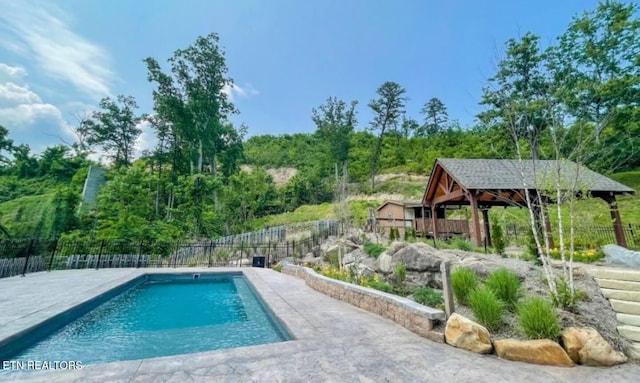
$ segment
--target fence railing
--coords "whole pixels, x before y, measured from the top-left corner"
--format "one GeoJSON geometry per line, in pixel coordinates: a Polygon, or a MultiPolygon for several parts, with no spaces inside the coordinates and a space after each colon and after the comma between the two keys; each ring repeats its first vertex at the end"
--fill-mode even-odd
{"type": "MultiPolygon", "coordinates": [[[[616,243],[615,231],[612,224],[609,226],[580,226],[575,229],[575,234],[574,238],[577,246],[584,247],[594,247],[612,243],[616,243]]],[[[529,227],[517,225],[513,225],[507,225],[505,233],[507,238],[512,244],[526,245],[529,227]]],[[[623,231],[628,247],[634,249],[640,249],[640,224],[630,224],[622,225],[623,231]]],[[[558,241],[558,235],[555,231],[553,235],[555,241],[558,241]]],[[[565,230],[565,235],[568,239],[568,234],[565,230]]]]}
{"type": "Polygon", "coordinates": [[[210,240],[202,241],[159,241],[155,242],[111,240],[83,241],[72,241],[41,239],[11,239],[0,240],[0,278],[40,271],[64,269],[143,267],[204,267],[227,266],[237,267],[252,266],[255,256],[262,265],[269,267],[287,257],[301,258],[316,248],[331,235],[337,235],[337,225],[328,225],[324,230],[320,230],[303,239],[295,240],[268,237],[264,242],[249,241],[245,242],[239,237],[229,241],[210,240]]]}

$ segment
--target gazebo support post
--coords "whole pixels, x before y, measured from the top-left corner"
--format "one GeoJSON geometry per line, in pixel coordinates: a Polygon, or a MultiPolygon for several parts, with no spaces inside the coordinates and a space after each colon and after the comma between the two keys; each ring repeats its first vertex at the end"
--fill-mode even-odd
{"type": "Polygon", "coordinates": [[[473,233],[472,242],[474,246],[478,247],[482,246],[481,233],[479,218],[477,198],[476,191],[472,190],[468,192],[468,198],[470,202],[471,206],[472,214],[472,223],[473,233]]]}
{"type": "Polygon", "coordinates": [[[553,234],[551,227],[550,218],[548,212],[546,208],[546,205],[542,205],[542,210],[543,208],[545,213],[544,216],[544,230],[546,231],[549,243],[549,248],[553,248],[555,247],[554,243],[553,234]]]}
{"type": "Polygon", "coordinates": [[[613,221],[614,232],[616,240],[617,246],[627,247],[627,243],[622,226],[622,222],[615,195],[612,193],[611,193],[598,196],[607,202],[609,206],[610,210],[610,215],[613,221]]]}
{"type": "Polygon", "coordinates": [[[437,206],[432,204],[431,209],[432,228],[433,236],[434,240],[437,240],[439,236],[438,225],[437,210],[437,206]]]}
{"type": "Polygon", "coordinates": [[[424,204],[422,207],[422,231],[421,235],[425,238],[427,238],[426,219],[426,210],[424,204]]]}
{"type": "Polygon", "coordinates": [[[490,225],[488,213],[489,209],[490,208],[486,207],[481,209],[483,218],[484,226],[484,233],[486,240],[487,247],[492,247],[492,242],[491,238],[490,225]]]}

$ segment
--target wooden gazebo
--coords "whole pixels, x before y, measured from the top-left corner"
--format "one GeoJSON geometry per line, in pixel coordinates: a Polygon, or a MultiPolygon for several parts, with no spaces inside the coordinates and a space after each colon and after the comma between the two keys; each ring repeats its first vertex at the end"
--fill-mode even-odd
{"type": "MultiPolygon", "coordinates": [[[[608,203],[614,226],[614,231],[617,244],[626,247],[626,242],[616,201],[616,195],[635,193],[633,189],[571,161],[539,160],[458,159],[437,159],[432,170],[425,192],[422,203],[434,212],[439,206],[470,205],[472,214],[472,240],[475,246],[480,246],[482,242],[479,213],[483,213],[485,239],[490,243],[488,211],[492,206],[515,206],[526,207],[526,192],[533,203],[535,217],[540,217],[540,211],[552,196],[545,196],[540,200],[536,191],[554,189],[557,183],[571,185],[564,190],[577,190],[602,199],[608,203]]],[[[539,223],[550,233],[550,225],[547,218],[546,222],[539,223]]],[[[437,225],[433,224],[435,228],[434,237],[438,237],[437,225]]]]}

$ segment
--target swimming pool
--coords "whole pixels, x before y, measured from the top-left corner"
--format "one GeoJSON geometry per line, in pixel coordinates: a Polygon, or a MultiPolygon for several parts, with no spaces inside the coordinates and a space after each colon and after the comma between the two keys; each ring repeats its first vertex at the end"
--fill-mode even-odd
{"type": "Polygon", "coordinates": [[[1,360],[26,361],[81,361],[82,365],[183,354],[284,341],[292,339],[285,327],[277,320],[257,295],[241,273],[185,273],[181,274],[150,274],[142,276],[33,329],[11,343],[0,348],[1,360]]]}

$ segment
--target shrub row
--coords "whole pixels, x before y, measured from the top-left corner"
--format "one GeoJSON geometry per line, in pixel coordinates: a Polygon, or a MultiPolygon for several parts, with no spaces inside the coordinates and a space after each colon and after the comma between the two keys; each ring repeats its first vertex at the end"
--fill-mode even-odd
{"type": "Polygon", "coordinates": [[[521,302],[522,290],[520,281],[514,272],[505,268],[498,269],[492,272],[482,285],[480,279],[474,271],[466,268],[458,268],[452,273],[451,278],[453,293],[457,302],[464,305],[469,305],[476,320],[490,330],[498,330],[503,324],[503,316],[505,309],[516,313],[519,326],[524,336],[530,339],[540,339],[545,338],[557,340],[560,333],[560,327],[557,315],[551,303],[541,297],[531,297],[521,302]]]}

